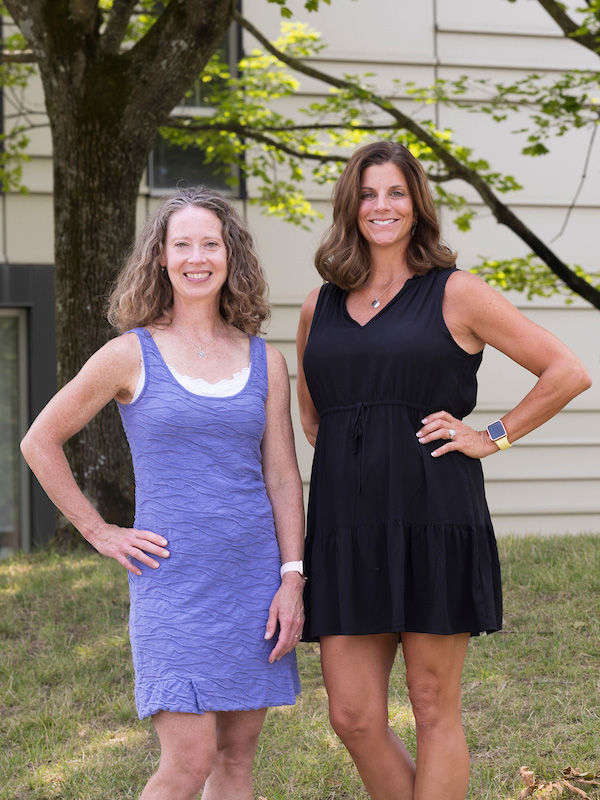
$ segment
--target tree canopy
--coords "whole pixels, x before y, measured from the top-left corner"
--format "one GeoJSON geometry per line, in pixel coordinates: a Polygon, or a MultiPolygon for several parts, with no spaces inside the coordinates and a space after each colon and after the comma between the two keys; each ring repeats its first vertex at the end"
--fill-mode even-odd
{"type": "MultiPolygon", "coordinates": [[[[454,221],[461,230],[468,230],[476,213],[462,194],[446,188],[449,182],[459,180],[471,186],[499,222],[514,232],[530,249],[530,254],[502,260],[487,258],[474,269],[497,287],[545,296],[561,291],[569,299],[576,294],[600,309],[600,275],[561,260],[550,243],[538,236],[510,206],[510,193],[522,189],[517,176],[502,174],[493,168],[492,158],[475,157],[471,148],[463,146],[451,130],[436,127],[433,110],[438,104],[466,108],[472,113],[488,114],[499,124],[508,125],[512,112],[528,110],[529,125],[515,132],[527,135],[522,154],[539,158],[549,154],[554,140],[577,128],[589,130],[589,146],[579,188],[567,212],[566,225],[582,186],[600,121],[600,70],[566,70],[557,77],[532,72],[510,84],[472,79],[466,75],[452,81],[439,79],[430,87],[395,81],[397,92],[433,109],[431,118],[418,120],[377,90],[374,74],[334,76],[316,68],[312,59],[326,47],[319,34],[308,26],[291,22],[283,23],[279,39],[271,43],[251,21],[236,13],[236,21],[262,45],[241,61],[235,76],[215,57],[202,77],[206,84],[205,103],[217,110],[210,116],[171,119],[169,126],[161,129],[164,136],[183,146],[199,146],[211,161],[238,165],[240,172],[261,179],[260,189],[253,201],[263,205],[267,213],[304,226],[315,214],[302,189],[307,176],[319,183],[336,180],[349,150],[375,136],[402,142],[427,165],[436,196],[454,213],[454,221]],[[272,101],[293,96],[298,88],[298,75],[305,75],[331,87],[328,96],[301,109],[293,117],[279,113],[272,101]]],[[[568,38],[600,57],[600,1],[591,0],[572,17],[565,10],[563,4],[547,0],[537,0],[568,38]]]]}

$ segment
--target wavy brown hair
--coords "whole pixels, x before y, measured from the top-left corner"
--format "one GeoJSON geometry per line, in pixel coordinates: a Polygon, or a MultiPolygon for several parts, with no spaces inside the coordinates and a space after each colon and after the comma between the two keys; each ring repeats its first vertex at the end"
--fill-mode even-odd
{"type": "Polygon", "coordinates": [[[161,268],[160,261],[166,237],[168,223],[172,214],[191,205],[205,209],[215,214],[221,222],[223,238],[227,254],[227,279],[221,291],[220,312],[225,321],[247,333],[257,334],[270,313],[267,298],[267,284],[255,250],[253,239],[233,205],[219,193],[201,186],[178,191],[167,198],[149,217],[117,279],[109,299],[107,315],[108,321],[121,333],[132,328],[152,325],[162,318],[170,321],[172,316],[173,296],[172,288],[167,272],[161,268]]]}
{"type": "Polygon", "coordinates": [[[381,141],[361,147],[350,158],[336,185],[332,195],[333,211],[333,221],[315,255],[315,265],[322,278],[348,290],[359,288],[368,279],[370,268],[369,246],[358,229],[358,215],[361,198],[361,181],[364,170],[369,166],[391,163],[397,166],[404,174],[417,218],[417,224],[407,250],[407,267],[416,274],[423,274],[435,267],[448,268],[455,266],[456,254],[441,242],[440,228],[426,173],[419,161],[402,145],[393,142],[381,141]]]}

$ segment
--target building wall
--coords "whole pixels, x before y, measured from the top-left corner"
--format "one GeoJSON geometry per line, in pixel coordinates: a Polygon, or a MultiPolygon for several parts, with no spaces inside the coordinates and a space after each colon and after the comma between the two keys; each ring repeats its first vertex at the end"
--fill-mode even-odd
{"type": "MultiPolygon", "coordinates": [[[[438,77],[451,78],[466,74],[473,78],[512,79],[532,70],[550,73],[568,67],[595,67],[593,56],[564,38],[535,0],[485,0],[419,0],[334,0],[314,15],[303,10],[301,0],[292,0],[295,18],[320,30],[329,47],[317,58],[317,66],[335,74],[373,72],[371,80],[419,119],[429,118],[431,108],[420,108],[394,86],[394,79],[428,85],[438,77]]],[[[489,502],[498,533],[600,531],[600,313],[580,300],[567,307],[561,299],[529,301],[515,294],[510,298],[530,317],[559,336],[582,358],[596,382],[593,388],[571,403],[559,416],[518,443],[514,448],[484,460],[489,502]]],[[[502,125],[464,110],[437,108],[437,124],[455,129],[457,140],[472,147],[498,170],[515,175],[525,188],[510,195],[510,203],[541,238],[552,239],[560,230],[582,174],[590,132],[580,130],[553,142],[551,155],[533,160],[519,155],[524,138],[510,133],[524,122],[515,117],[502,125]]],[[[274,310],[267,337],[285,353],[294,385],[296,372],[294,340],[300,306],[307,293],[321,281],[312,264],[312,255],[328,220],[330,187],[309,186],[309,198],[325,218],[309,232],[261,215],[256,207],[240,203],[255,236],[268,276],[274,310]]],[[[48,264],[53,260],[51,143],[48,129],[37,129],[32,136],[24,178],[30,194],[1,196],[0,243],[5,262],[15,265],[48,264]]],[[[468,270],[482,256],[501,258],[524,255],[527,248],[507,229],[500,227],[467,187],[454,187],[473,199],[479,215],[469,233],[459,233],[446,212],[441,213],[445,238],[459,253],[459,266],[468,270]]],[[[588,168],[588,176],[566,229],[553,245],[565,261],[593,269],[596,265],[595,227],[600,213],[600,148],[598,144],[588,168]]],[[[479,402],[470,422],[480,429],[515,405],[533,384],[533,377],[489,347],[480,372],[479,402]]],[[[280,18],[277,7],[262,0],[243,0],[244,13],[272,38],[278,34],[280,18]]],[[[300,430],[294,392],[293,409],[300,466],[305,485],[309,480],[312,451],[300,430]]],[[[327,88],[301,76],[300,106],[327,92],[327,88]]],[[[40,82],[34,81],[27,94],[28,107],[44,109],[40,82]]],[[[139,221],[156,201],[142,185],[138,207],[139,221]]],[[[246,53],[258,45],[244,32],[243,46],[246,53]]],[[[250,197],[256,188],[250,180],[248,190],[250,197]]]]}

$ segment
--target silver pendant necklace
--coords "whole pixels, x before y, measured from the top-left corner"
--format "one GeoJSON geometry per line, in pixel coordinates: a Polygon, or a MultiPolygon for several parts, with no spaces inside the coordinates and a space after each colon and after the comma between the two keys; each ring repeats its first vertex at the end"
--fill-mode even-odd
{"type": "Polygon", "coordinates": [[[204,358],[206,354],[204,349],[214,342],[218,335],[216,335],[208,342],[203,345],[197,343],[176,324],[177,323],[172,322],[175,328],[186,338],[193,344],[196,349],[196,354],[198,358],[204,358]]]}
{"type": "Polygon", "coordinates": [[[390,289],[392,285],[398,281],[401,276],[402,275],[398,275],[381,293],[379,296],[376,296],[375,292],[372,287],[369,280],[367,278],[367,283],[373,294],[374,299],[371,303],[371,307],[375,309],[381,305],[380,300],[383,295],[390,289]]]}

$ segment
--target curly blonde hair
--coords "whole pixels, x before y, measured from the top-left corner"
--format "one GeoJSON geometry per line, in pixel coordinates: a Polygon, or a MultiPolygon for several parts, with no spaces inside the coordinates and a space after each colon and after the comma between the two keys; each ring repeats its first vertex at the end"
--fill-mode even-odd
{"type": "Polygon", "coordinates": [[[122,333],[132,328],[152,325],[162,318],[170,321],[172,316],[173,296],[172,288],[167,272],[161,268],[160,262],[170,217],[175,212],[190,206],[206,209],[216,215],[222,226],[222,233],[227,255],[228,275],[220,296],[220,312],[224,320],[248,334],[259,334],[263,322],[269,318],[270,312],[267,300],[267,284],[255,250],[253,239],[235,208],[224,196],[212,190],[200,186],[177,191],[166,199],[149,217],[116,281],[108,302],[107,316],[109,323],[122,333]]]}
{"type": "Polygon", "coordinates": [[[315,265],[319,273],[324,279],[348,290],[359,288],[367,281],[370,269],[369,247],[359,230],[357,222],[360,202],[361,181],[364,170],[369,166],[391,163],[397,166],[404,175],[418,221],[407,250],[407,266],[416,274],[423,274],[435,267],[448,268],[455,266],[456,255],[440,241],[440,228],[426,173],[419,161],[402,145],[393,142],[381,141],[360,147],[350,158],[335,187],[332,198],[333,208],[333,221],[315,255],[315,265]]]}

